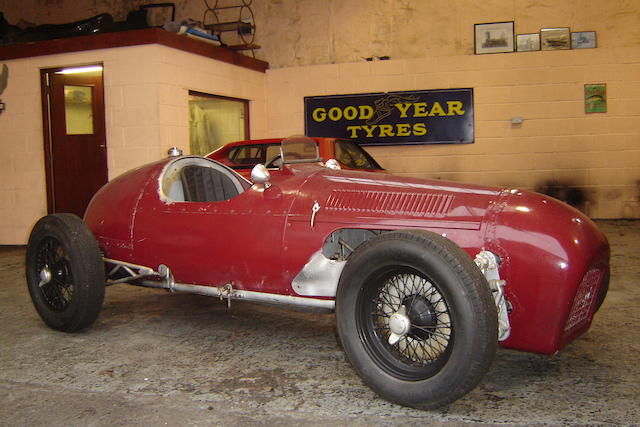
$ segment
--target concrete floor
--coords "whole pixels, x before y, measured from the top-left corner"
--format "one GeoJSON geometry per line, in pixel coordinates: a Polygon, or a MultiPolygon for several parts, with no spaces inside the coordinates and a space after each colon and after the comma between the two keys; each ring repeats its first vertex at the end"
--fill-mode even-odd
{"type": "Polygon", "coordinates": [[[83,333],[65,334],[50,330],[42,323],[31,304],[24,279],[24,248],[6,247],[0,250],[0,425],[255,425],[325,424],[376,425],[414,424],[443,425],[545,425],[640,425],[640,282],[640,221],[600,221],[600,225],[611,241],[613,270],[609,295],[589,332],[553,358],[501,349],[490,372],[477,389],[448,407],[433,411],[412,410],[383,401],[365,386],[350,367],[336,339],[334,316],[298,312],[234,301],[230,310],[217,299],[120,285],[108,289],[103,310],[95,325],[83,333]]]}

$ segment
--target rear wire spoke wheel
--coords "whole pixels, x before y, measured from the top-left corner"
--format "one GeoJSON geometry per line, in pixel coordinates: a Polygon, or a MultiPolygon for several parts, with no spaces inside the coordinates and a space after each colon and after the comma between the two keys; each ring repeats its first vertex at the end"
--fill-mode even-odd
{"type": "Polygon", "coordinates": [[[63,312],[69,305],[72,299],[75,287],[70,265],[70,259],[60,242],[56,238],[49,236],[41,242],[36,251],[36,267],[40,281],[38,285],[43,298],[44,303],[54,312],[63,312]]]}
{"type": "Polygon", "coordinates": [[[105,279],[104,266],[98,245],[90,230],[79,217],[71,214],[54,214],[44,217],[35,224],[29,239],[26,257],[26,273],[29,292],[36,310],[47,325],[51,328],[67,332],[72,332],[86,328],[95,321],[101,309],[104,298],[105,279]]]}
{"type": "Polygon", "coordinates": [[[349,258],[341,276],[336,299],[336,310],[338,329],[343,346],[350,361],[365,383],[384,398],[403,405],[424,408],[439,407],[460,398],[478,384],[490,366],[497,348],[497,311],[486,279],[468,255],[454,243],[439,235],[424,231],[395,231],[382,234],[369,240],[355,250],[349,258]]]}

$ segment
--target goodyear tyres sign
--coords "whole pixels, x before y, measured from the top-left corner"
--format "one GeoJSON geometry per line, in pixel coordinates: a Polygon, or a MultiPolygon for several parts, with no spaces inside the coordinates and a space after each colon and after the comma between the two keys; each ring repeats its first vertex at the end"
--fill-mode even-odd
{"type": "Polygon", "coordinates": [[[429,144],[442,143],[470,143],[474,142],[473,89],[431,90],[344,95],[305,97],[305,134],[310,136],[350,138],[367,145],[429,144]]]}

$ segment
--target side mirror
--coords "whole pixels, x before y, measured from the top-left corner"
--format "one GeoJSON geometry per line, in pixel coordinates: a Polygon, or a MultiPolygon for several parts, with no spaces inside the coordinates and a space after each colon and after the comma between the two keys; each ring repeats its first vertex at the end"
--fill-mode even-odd
{"type": "Polygon", "coordinates": [[[255,185],[263,190],[267,189],[271,186],[270,179],[270,174],[265,165],[261,164],[257,164],[252,170],[251,175],[251,179],[255,185]]]}

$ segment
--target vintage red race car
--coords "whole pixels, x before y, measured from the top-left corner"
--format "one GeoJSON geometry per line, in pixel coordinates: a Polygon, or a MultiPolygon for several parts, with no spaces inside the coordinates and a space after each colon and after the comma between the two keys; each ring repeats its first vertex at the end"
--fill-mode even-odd
{"type": "MultiPolygon", "coordinates": [[[[271,138],[273,139],[248,140],[229,143],[207,155],[207,157],[218,161],[232,168],[248,178],[252,169],[256,164],[264,164],[269,170],[278,170],[280,165],[280,146],[283,138],[271,138]]],[[[384,170],[369,153],[354,141],[335,138],[312,138],[318,145],[320,158],[327,160],[334,159],[338,161],[342,169],[354,169],[375,172],[383,172],[384,170]]]]}
{"type": "Polygon", "coordinates": [[[70,214],[53,214],[40,219],[30,235],[26,258],[28,287],[35,306],[47,326],[70,333],[90,326],[100,313],[106,285],[125,283],[183,292],[335,312],[339,336],[349,360],[364,382],[388,401],[427,409],[450,403],[475,387],[489,368],[498,346],[552,355],[588,329],[607,291],[609,278],[609,247],[605,236],[586,216],[561,202],[535,193],[340,169],[335,159],[321,163],[316,142],[302,136],[282,141],[280,172],[272,175],[261,163],[252,169],[252,183],[218,161],[195,156],[173,156],[131,171],[107,183],[93,198],[83,220],[70,214]]]}

